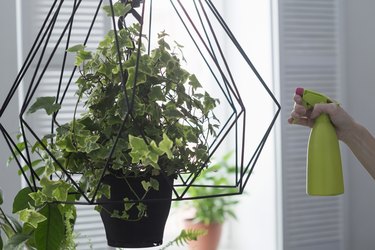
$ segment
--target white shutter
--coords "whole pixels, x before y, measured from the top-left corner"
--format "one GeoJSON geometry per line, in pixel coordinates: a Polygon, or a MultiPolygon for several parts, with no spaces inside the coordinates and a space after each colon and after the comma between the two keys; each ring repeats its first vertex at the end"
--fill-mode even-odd
{"type": "Polygon", "coordinates": [[[288,125],[287,120],[291,110],[293,102],[292,97],[296,87],[310,88],[324,93],[333,98],[338,98],[338,83],[339,77],[338,39],[339,35],[338,23],[339,15],[338,0],[279,0],[280,77],[281,101],[283,114],[281,118],[282,156],[283,208],[282,218],[283,222],[283,244],[285,250],[337,250],[342,249],[343,244],[342,219],[343,221],[342,197],[309,197],[305,191],[305,171],[306,151],[309,129],[288,125]]]}
{"type": "MultiPolygon", "coordinates": [[[[94,211],[94,206],[86,206],[82,205],[77,207],[77,220],[75,226],[77,248],[81,250],[88,249],[108,249],[102,222],[98,212],[94,211]]],[[[23,60],[25,60],[27,54],[54,1],[48,0],[35,0],[31,1],[21,1],[22,14],[21,23],[22,28],[23,60]]],[[[84,0],[81,4],[74,22],[74,28],[71,36],[70,45],[83,44],[87,32],[90,25],[99,2],[98,0],[84,0]]],[[[46,71],[36,94],[38,96],[55,96],[61,72],[61,63],[67,35],[65,35],[61,44],[55,55],[56,59],[52,61],[47,71],[46,71]]],[[[72,12],[74,0],[65,0],[60,11],[54,30],[51,35],[50,41],[47,46],[45,59],[48,57],[59,38],[72,12]]],[[[103,37],[106,31],[105,24],[105,17],[99,15],[98,17],[87,44],[87,48],[95,48],[103,37]]],[[[71,120],[75,103],[75,99],[71,97],[76,90],[72,87],[64,100],[63,108],[60,112],[58,118],[59,123],[62,124],[71,120]]],[[[34,118],[29,122],[39,136],[50,132],[50,118],[42,116],[34,118]]],[[[63,84],[67,82],[71,73],[71,67],[67,67],[63,77],[63,84]]],[[[36,68],[37,61],[34,60],[30,68],[31,72],[36,68]]],[[[32,73],[28,73],[25,77],[28,81],[31,77],[32,73]]],[[[69,58],[70,66],[73,59],[69,58]]],[[[24,86],[26,93],[28,86],[24,86]]],[[[56,1],[57,5],[62,1],[56,1]]]]}

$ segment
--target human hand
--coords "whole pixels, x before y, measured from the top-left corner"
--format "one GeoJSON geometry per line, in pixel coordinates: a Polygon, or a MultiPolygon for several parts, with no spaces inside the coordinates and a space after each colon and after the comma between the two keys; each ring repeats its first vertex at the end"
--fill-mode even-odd
{"type": "Polygon", "coordinates": [[[325,113],[329,115],[330,119],[336,130],[337,135],[339,139],[345,141],[351,130],[356,124],[352,117],[339,105],[335,103],[320,104],[316,104],[313,109],[306,109],[302,104],[302,97],[297,94],[294,97],[294,107],[291,113],[291,117],[287,120],[291,124],[296,124],[311,127],[313,126],[315,120],[320,114],[325,113]]]}

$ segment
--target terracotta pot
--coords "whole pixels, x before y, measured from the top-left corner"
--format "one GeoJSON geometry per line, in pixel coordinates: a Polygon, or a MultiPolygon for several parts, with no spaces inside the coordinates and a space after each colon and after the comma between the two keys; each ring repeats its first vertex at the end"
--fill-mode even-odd
{"type": "Polygon", "coordinates": [[[218,223],[214,223],[206,225],[202,223],[195,223],[191,220],[185,220],[185,228],[188,229],[202,229],[207,231],[207,234],[204,235],[199,237],[197,241],[190,241],[189,244],[189,250],[217,250],[219,245],[222,232],[222,224],[218,223]]]}

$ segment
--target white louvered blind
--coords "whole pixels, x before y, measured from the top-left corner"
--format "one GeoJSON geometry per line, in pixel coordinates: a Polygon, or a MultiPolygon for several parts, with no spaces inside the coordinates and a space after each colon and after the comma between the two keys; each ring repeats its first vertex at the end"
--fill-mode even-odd
{"type": "MultiPolygon", "coordinates": [[[[93,206],[77,206],[77,219],[75,229],[77,235],[76,242],[79,250],[92,249],[109,249],[106,242],[105,234],[99,213],[95,211],[93,206]]],[[[21,21],[22,33],[22,42],[23,60],[25,60],[27,54],[54,1],[48,0],[21,1],[22,15],[21,21]]],[[[58,50],[57,50],[54,58],[44,75],[36,94],[38,96],[55,96],[61,73],[61,64],[66,43],[67,35],[65,35],[58,50]]],[[[70,41],[70,45],[83,44],[87,31],[92,20],[98,4],[99,0],[86,0],[82,2],[75,18],[70,41]]],[[[64,0],[63,4],[47,47],[45,58],[48,58],[59,38],[72,12],[73,3],[79,1],[69,0],[64,0]]],[[[92,49],[97,47],[98,43],[103,37],[107,27],[104,16],[99,15],[86,46],[92,49]]],[[[75,104],[75,99],[71,97],[75,90],[73,82],[72,87],[64,100],[63,109],[59,112],[58,121],[61,125],[71,120],[75,104]]],[[[30,124],[34,129],[37,134],[45,134],[50,132],[50,118],[41,116],[30,120],[30,124]]],[[[66,68],[63,75],[63,83],[62,87],[64,88],[70,76],[72,67],[71,66],[66,68]]],[[[31,73],[36,67],[37,61],[35,60],[30,66],[31,73]]],[[[32,74],[28,72],[25,83],[31,78],[32,74]]],[[[72,65],[74,58],[68,58],[68,64],[72,65]]],[[[45,60],[42,60],[41,68],[44,66],[45,60]]],[[[28,86],[24,87],[26,93],[28,86]]],[[[54,13],[60,1],[58,1],[54,13]]]]}
{"type": "Polygon", "coordinates": [[[305,188],[305,173],[306,149],[309,129],[288,125],[287,120],[293,104],[292,97],[296,87],[310,88],[325,93],[333,98],[338,98],[339,65],[338,42],[339,33],[338,24],[339,15],[338,0],[279,0],[280,77],[280,89],[282,109],[281,125],[282,149],[283,213],[283,245],[285,250],[338,250],[343,249],[343,238],[342,225],[343,213],[341,204],[343,199],[339,197],[310,197],[306,195],[305,188]]]}

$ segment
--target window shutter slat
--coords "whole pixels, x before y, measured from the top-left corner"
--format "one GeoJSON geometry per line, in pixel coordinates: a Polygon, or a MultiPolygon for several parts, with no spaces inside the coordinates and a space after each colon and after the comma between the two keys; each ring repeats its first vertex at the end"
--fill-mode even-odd
{"type": "Polygon", "coordinates": [[[343,233],[341,229],[343,212],[341,207],[342,197],[310,197],[305,193],[306,177],[306,154],[309,129],[288,125],[287,120],[293,104],[292,97],[296,87],[310,88],[324,93],[333,98],[337,98],[338,94],[338,12],[338,5],[337,0],[320,0],[316,1],[298,0],[279,0],[280,69],[281,99],[283,112],[281,128],[282,146],[282,161],[283,171],[282,175],[283,189],[283,235],[284,249],[291,250],[308,250],[316,249],[323,250],[342,249],[343,233]]]}
{"type": "MultiPolygon", "coordinates": [[[[82,206],[77,206],[77,220],[75,226],[77,249],[81,250],[92,249],[108,249],[104,229],[99,213],[95,211],[93,206],[82,206]]],[[[22,22],[24,45],[23,51],[27,53],[30,47],[45,19],[48,12],[52,5],[53,1],[47,0],[37,0],[33,1],[22,1],[23,14],[22,22]]],[[[82,2],[75,18],[70,41],[70,46],[83,43],[92,20],[98,4],[98,0],[86,0],[82,2]]],[[[37,93],[38,96],[56,96],[57,84],[60,80],[62,55],[57,54],[55,59],[50,63],[48,69],[45,73],[37,93]]],[[[74,0],[65,0],[63,4],[54,29],[47,47],[47,53],[53,49],[70,17],[74,0]]],[[[64,101],[63,107],[60,111],[57,119],[60,124],[64,124],[72,119],[72,115],[75,107],[76,99],[72,96],[76,89],[73,83],[64,101]]],[[[87,44],[87,48],[96,48],[108,28],[104,20],[104,16],[99,15],[98,17],[87,44]]],[[[36,130],[37,134],[42,135],[50,132],[50,118],[42,115],[39,118],[31,121],[31,125],[36,130]]],[[[63,76],[62,88],[65,88],[71,73],[71,67],[66,69],[63,76]]],[[[67,35],[65,35],[56,53],[63,53],[60,48],[65,48],[65,43],[67,35]]],[[[31,71],[35,70],[36,61],[32,62],[31,71]]],[[[71,63],[74,58],[68,58],[71,63]]]]}

